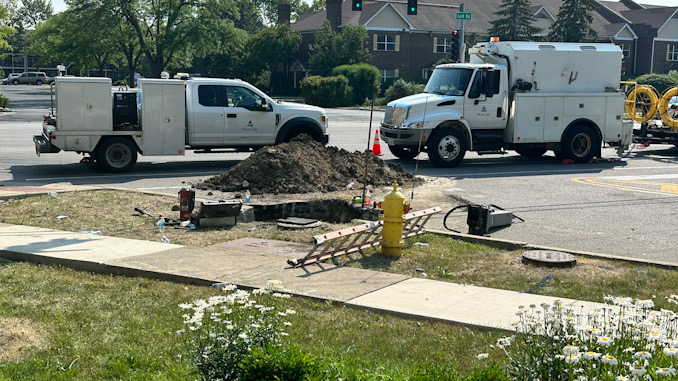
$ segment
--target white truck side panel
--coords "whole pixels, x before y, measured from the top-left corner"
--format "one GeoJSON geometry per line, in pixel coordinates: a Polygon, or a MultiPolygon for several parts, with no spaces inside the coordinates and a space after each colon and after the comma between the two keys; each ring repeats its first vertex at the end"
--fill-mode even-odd
{"type": "Polygon", "coordinates": [[[184,81],[143,79],[139,81],[142,95],[142,126],[143,136],[142,151],[143,155],[183,155],[185,151],[185,131],[186,125],[185,86],[184,81]]]}
{"type": "Polygon", "coordinates": [[[579,94],[567,94],[519,93],[515,95],[510,119],[504,134],[504,141],[515,143],[560,142],[564,131],[573,122],[580,119],[589,120],[597,125],[601,132],[604,141],[615,141],[620,139],[618,135],[623,134],[622,127],[622,109],[618,106],[623,104],[623,94],[619,93],[579,94]]]}
{"type": "Polygon", "coordinates": [[[56,77],[57,110],[57,127],[59,131],[81,131],[84,133],[112,131],[112,103],[111,82],[110,78],[56,77]]]}

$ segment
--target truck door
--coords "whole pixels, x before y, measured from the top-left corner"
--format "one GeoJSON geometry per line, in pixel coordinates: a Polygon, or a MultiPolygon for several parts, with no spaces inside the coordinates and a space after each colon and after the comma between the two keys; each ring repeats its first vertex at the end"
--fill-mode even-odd
{"type": "Polygon", "coordinates": [[[464,116],[468,122],[472,129],[504,129],[506,122],[506,100],[504,96],[500,96],[501,70],[493,70],[486,68],[482,68],[477,70],[467,92],[466,98],[464,104],[464,116]]]}
{"type": "Polygon", "coordinates": [[[228,105],[226,111],[225,134],[225,142],[228,146],[229,143],[247,142],[253,145],[265,145],[274,143],[275,135],[275,115],[272,105],[268,104],[268,100],[246,87],[232,85],[226,86],[228,105]]]}
{"type": "Polygon", "coordinates": [[[198,96],[193,98],[193,125],[190,134],[190,139],[189,144],[194,147],[199,146],[213,147],[224,145],[224,131],[226,102],[222,86],[213,84],[199,84],[197,89],[198,96]]]}

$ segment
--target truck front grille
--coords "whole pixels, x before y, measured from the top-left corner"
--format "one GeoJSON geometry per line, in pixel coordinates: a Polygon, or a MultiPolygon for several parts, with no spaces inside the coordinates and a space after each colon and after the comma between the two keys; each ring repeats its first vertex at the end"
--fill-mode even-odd
{"type": "Polygon", "coordinates": [[[407,115],[407,108],[403,107],[399,107],[387,106],[385,109],[384,120],[384,124],[389,126],[396,127],[400,127],[404,121],[407,115]]]}

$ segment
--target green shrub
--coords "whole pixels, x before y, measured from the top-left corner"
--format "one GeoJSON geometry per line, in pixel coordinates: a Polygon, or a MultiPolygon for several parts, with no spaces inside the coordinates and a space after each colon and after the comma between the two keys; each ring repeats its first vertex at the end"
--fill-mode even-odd
{"type": "Polygon", "coordinates": [[[361,104],[367,99],[372,99],[379,94],[380,88],[381,75],[378,69],[374,66],[362,63],[364,64],[344,65],[333,68],[333,75],[336,76],[343,75],[348,79],[349,85],[353,88],[352,97],[353,104],[361,104]]]}
{"type": "Polygon", "coordinates": [[[298,347],[292,346],[285,347],[272,347],[266,350],[255,350],[246,358],[241,362],[238,380],[243,381],[256,381],[267,380],[290,381],[303,381],[316,367],[314,360],[311,356],[302,352],[298,347]]]}
{"type": "Polygon", "coordinates": [[[327,77],[313,76],[305,78],[301,81],[301,90],[306,102],[313,105],[324,107],[335,107],[348,105],[350,101],[352,89],[349,85],[348,79],[344,76],[327,77]]]}
{"type": "MultiPolygon", "coordinates": [[[[651,73],[649,74],[645,74],[638,77],[635,80],[636,83],[650,85],[654,87],[662,94],[666,89],[678,85],[678,74],[663,74],[651,73]]],[[[676,73],[675,71],[671,73],[676,73]]]]}
{"type": "Polygon", "coordinates": [[[5,97],[0,95],[0,107],[7,108],[9,104],[9,99],[5,97]]]}
{"type": "Polygon", "coordinates": [[[402,79],[398,79],[385,91],[385,95],[387,102],[407,96],[423,92],[425,86],[421,84],[411,83],[413,82],[408,82],[402,79]]]}

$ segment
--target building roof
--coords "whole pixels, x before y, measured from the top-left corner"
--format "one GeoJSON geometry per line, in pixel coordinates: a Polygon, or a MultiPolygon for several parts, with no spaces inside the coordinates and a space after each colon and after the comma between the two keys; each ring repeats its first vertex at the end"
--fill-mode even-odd
{"type": "MultiPolygon", "coordinates": [[[[465,12],[472,13],[472,19],[465,21],[464,29],[466,33],[486,34],[491,27],[490,21],[497,19],[496,13],[500,8],[501,0],[476,0],[472,2],[461,0],[418,0],[418,15],[407,15],[406,6],[406,1],[402,0],[389,1],[385,0],[364,0],[362,11],[351,11],[351,1],[344,0],[342,4],[342,25],[364,25],[385,9],[385,4],[391,4],[412,26],[411,30],[426,31],[451,31],[460,29],[460,22],[455,16],[461,3],[465,3],[465,12]]],[[[622,0],[618,2],[610,1],[595,1],[599,9],[591,14],[593,19],[591,25],[601,38],[614,37],[626,24],[643,23],[659,28],[670,18],[678,7],[654,7],[638,4],[631,0],[622,0]]],[[[304,32],[312,32],[320,29],[326,17],[326,10],[303,15],[293,24],[291,28],[304,32]]],[[[556,18],[563,0],[533,0],[531,9],[536,12],[543,7],[556,18]]]]}

